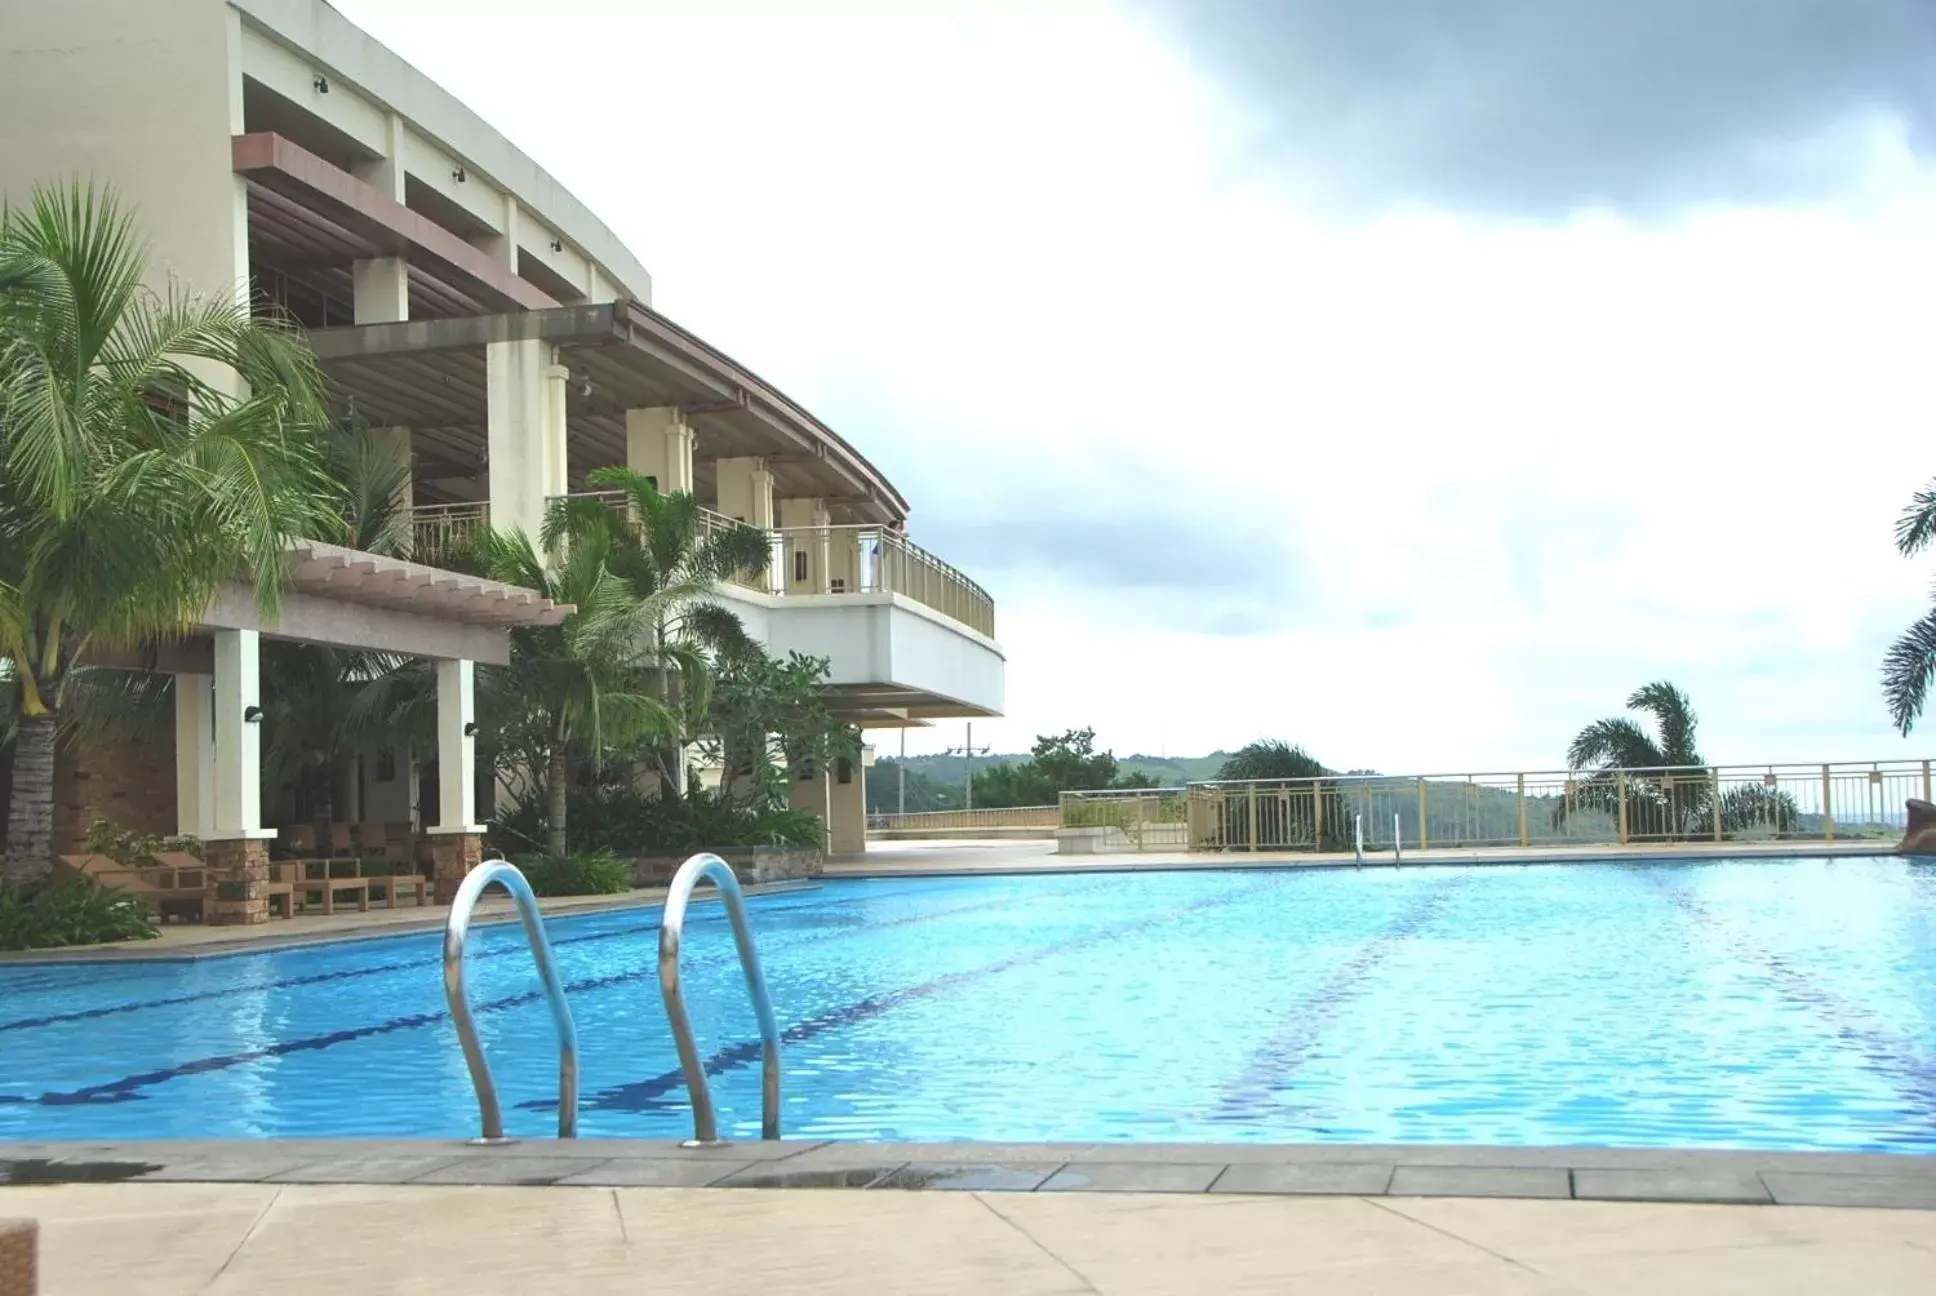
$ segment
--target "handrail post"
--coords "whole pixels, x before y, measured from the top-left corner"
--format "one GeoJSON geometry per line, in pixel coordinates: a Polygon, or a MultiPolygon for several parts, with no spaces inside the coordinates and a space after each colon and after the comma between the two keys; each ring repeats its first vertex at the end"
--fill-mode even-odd
{"type": "Polygon", "coordinates": [[[1618,791],[1618,819],[1619,841],[1622,846],[1629,844],[1628,778],[1624,770],[1616,775],[1618,791]]]}
{"type": "Polygon", "coordinates": [[[743,894],[732,868],[716,854],[702,853],[689,857],[675,873],[665,898],[660,933],[658,967],[662,998],[687,1083],[693,1112],[695,1146],[720,1143],[708,1081],[684,1004],[679,969],[685,915],[693,888],[703,879],[713,880],[726,909],[761,1034],[763,1048],[762,1139],[780,1139],[781,1073],[781,1036],[748,921],[743,894]]]}
{"type": "Polygon", "coordinates": [[[1421,852],[1429,847],[1428,813],[1428,782],[1423,776],[1418,779],[1418,814],[1420,827],[1418,847],[1421,852]]]}
{"type": "Polygon", "coordinates": [[[1922,790],[1922,799],[1927,802],[1932,800],[1932,776],[1931,761],[1926,759],[1921,762],[1922,790]]]}
{"type": "Polygon", "coordinates": [[[1719,842],[1724,841],[1723,826],[1723,813],[1720,774],[1719,767],[1711,769],[1714,841],[1719,842]]]}
{"type": "Polygon", "coordinates": [[[465,988],[464,951],[473,911],[483,892],[493,884],[502,885],[516,904],[536,963],[559,1038],[559,1139],[577,1137],[577,1045],[575,1027],[534,894],[521,872],[507,861],[487,861],[467,874],[453,899],[447,919],[442,951],[443,977],[449,1009],[470,1074],[480,1107],[481,1136],[472,1143],[498,1146],[518,1141],[504,1135],[501,1109],[489,1067],[478,1039],[465,988]]]}
{"type": "Polygon", "coordinates": [[[1248,849],[1254,853],[1258,848],[1259,827],[1257,797],[1257,787],[1253,782],[1248,789],[1248,849]]]}
{"type": "Polygon", "coordinates": [[[1529,845],[1527,809],[1525,790],[1525,774],[1521,772],[1516,775],[1516,793],[1520,847],[1525,847],[1529,845]]]}
{"type": "Polygon", "coordinates": [[[1830,766],[1826,763],[1822,765],[1821,780],[1823,819],[1826,840],[1831,842],[1835,840],[1835,822],[1832,804],[1832,786],[1830,766]]]}

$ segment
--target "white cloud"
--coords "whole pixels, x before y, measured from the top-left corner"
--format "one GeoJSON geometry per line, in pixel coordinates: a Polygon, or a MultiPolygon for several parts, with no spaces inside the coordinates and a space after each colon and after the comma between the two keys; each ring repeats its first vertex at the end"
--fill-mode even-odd
{"type": "MultiPolygon", "coordinates": [[[[1254,126],[1146,30],[1096,4],[843,6],[838,17],[802,18],[789,6],[552,5],[548,24],[487,5],[339,6],[502,128],[617,229],[654,274],[657,304],[803,400],[883,466],[914,500],[914,529],[991,586],[1009,662],[1010,719],[976,728],[976,740],[1021,749],[1035,733],[1090,723],[1115,748],[1192,753],[1280,735],[1343,767],[1469,769],[1554,763],[1572,732],[1649,679],[1669,675],[1693,694],[1713,759],[1824,759],[1922,753],[1890,735],[1874,685],[1882,648],[1924,606],[1926,571],[1892,555],[1890,520],[1936,464],[1922,458],[1936,403],[1921,375],[1936,284],[1936,200],[1901,139],[1873,135],[1869,185],[1833,210],[1699,211],[1641,228],[1594,216],[1556,224],[1502,224],[1431,212],[1354,227],[1322,224],[1242,165],[1254,126]],[[1212,599],[1191,593],[1192,563],[1216,589],[1212,599]]],[[[954,727],[910,738],[911,749],[961,741],[954,727]]]]}

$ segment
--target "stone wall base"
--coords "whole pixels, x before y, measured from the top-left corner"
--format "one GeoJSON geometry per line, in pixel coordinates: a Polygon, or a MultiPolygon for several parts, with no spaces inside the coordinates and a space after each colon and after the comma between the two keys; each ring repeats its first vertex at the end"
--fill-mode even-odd
{"type": "Polygon", "coordinates": [[[204,843],[204,862],[207,866],[210,885],[205,907],[205,921],[211,925],[251,925],[268,921],[269,913],[265,888],[269,875],[268,842],[261,840],[211,840],[204,843]]]}
{"type": "MultiPolygon", "coordinates": [[[[741,847],[710,850],[728,863],[743,886],[822,876],[825,854],[816,850],[772,847],[741,847]]],[[[704,852],[694,851],[672,856],[637,857],[630,861],[632,884],[636,887],[667,886],[679,867],[692,855],[704,852]]]]}
{"type": "Polygon", "coordinates": [[[429,837],[432,866],[433,895],[436,903],[447,905],[452,902],[465,876],[482,861],[483,836],[476,834],[434,834],[429,837]]]}

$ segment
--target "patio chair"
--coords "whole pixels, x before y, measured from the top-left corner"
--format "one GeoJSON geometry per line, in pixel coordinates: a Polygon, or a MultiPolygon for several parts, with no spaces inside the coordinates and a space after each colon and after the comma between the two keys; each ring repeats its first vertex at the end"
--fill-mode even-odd
{"type": "Polygon", "coordinates": [[[329,838],[327,854],[333,858],[337,858],[353,856],[355,852],[352,825],[347,823],[333,822],[328,825],[329,838]]]}
{"type": "Polygon", "coordinates": [[[181,856],[190,862],[187,867],[162,863],[150,868],[129,868],[102,854],[60,855],[56,873],[84,878],[139,899],[157,916],[164,916],[169,904],[194,905],[194,917],[198,920],[205,914],[207,891],[205,865],[191,856],[181,856]]]}
{"type": "Polygon", "coordinates": [[[314,855],[317,850],[318,831],[314,823],[291,825],[282,831],[281,839],[292,855],[299,856],[314,855]]]}
{"type": "MultiPolygon", "coordinates": [[[[325,915],[334,914],[337,894],[348,892],[356,897],[359,912],[368,912],[370,879],[360,876],[336,876],[333,867],[346,861],[322,859],[300,861],[297,866],[303,871],[303,876],[292,882],[292,889],[300,898],[298,904],[305,910],[310,907],[311,894],[320,894],[320,907],[325,915]],[[320,868],[320,876],[309,876],[309,870],[320,868]]],[[[360,875],[360,862],[351,861],[353,865],[360,875]]]]}

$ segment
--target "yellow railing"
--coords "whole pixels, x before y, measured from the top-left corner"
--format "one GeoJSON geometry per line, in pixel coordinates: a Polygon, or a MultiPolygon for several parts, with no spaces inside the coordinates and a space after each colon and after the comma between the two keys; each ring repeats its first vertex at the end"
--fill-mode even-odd
{"type": "Polygon", "coordinates": [[[489,526],[489,505],[484,501],[416,506],[413,511],[411,560],[425,565],[438,566],[461,560],[473,550],[477,537],[489,526]]]}
{"type": "MultiPolygon", "coordinates": [[[[898,593],[992,638],[994,634],[994,603],[988,594],[974,581],[892,529],[874,524],[833,524],[823,527],[792,527],[767,530],[771,554],[766,570],[735,575],[733,583],[772,596],[898,593]]],[[[745,524],[703,506],[698,510],[702,538],[745,524]]],[[[558,498],[601,500],[623,516],[627,513],[626,498],[622,491],[591,491],[558,498]]]]}
{"type": "Polygon", "coordinates": [[[1086,830],[1083,854],[1187,847],[1187,791],[1184,787],[1067,792],[1060,794],[1060,824],[1063,829],[1086,830]]]}
{"type": "Polygon", "coordinates": [[[1928,760],[1407,776],[1343,775],[1312,779],[1196,783],[1187,790],[1188,843],[1191,850],[1351,852],[1361,823],[1366,851],[1390,851],[1395,839],[1406,849],[1720,842],[1889,840],[1902,836],[1908,798],[1931,799],[1931,764],[1928,760]]]}
{"type": "Polygon", "coordinates": [[[905,830],[1043,829],[1056,828],[1062,821],[1060,808],[1055,806],[985,808],[876,815],[868,817],[869,830],[885,831],[905,830]]]}

